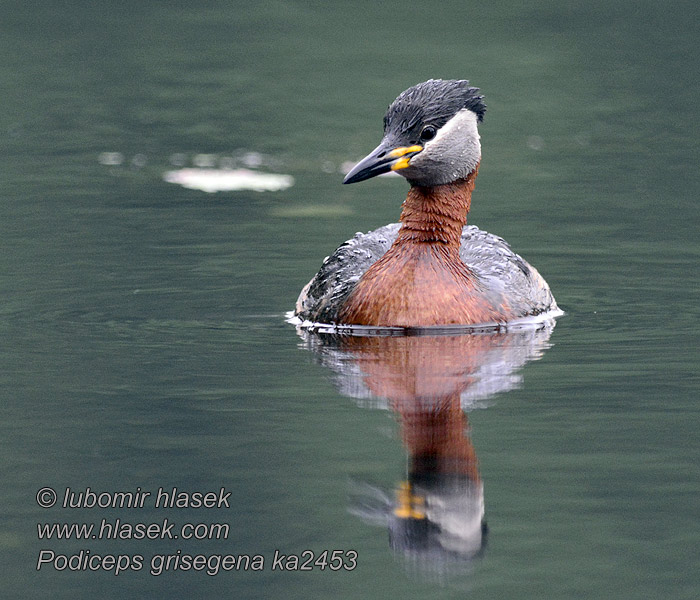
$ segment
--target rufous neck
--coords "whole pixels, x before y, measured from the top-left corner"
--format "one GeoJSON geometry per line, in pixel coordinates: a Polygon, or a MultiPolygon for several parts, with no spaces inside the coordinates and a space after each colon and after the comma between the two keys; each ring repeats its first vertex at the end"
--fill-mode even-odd
{"type": "Polygon", "coordinates": [[[425,243],[444,246],[459,251],[462,229],[466,223],[475,182],[478,171],[478,164],[476,169],[465,178],[446,184],[430,187],[412,186],[403,205],[400,221],[402,225],[395,243],[425,243]]]}

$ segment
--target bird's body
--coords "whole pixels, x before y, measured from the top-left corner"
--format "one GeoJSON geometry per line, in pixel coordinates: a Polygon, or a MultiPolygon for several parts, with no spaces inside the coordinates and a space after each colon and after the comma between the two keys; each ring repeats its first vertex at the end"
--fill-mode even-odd
{"type": "Polygon", "coordinates": [[[318,323],[412,328],[454,325],[502,324],[526,317],[558,310],[548,286],[536,270],[511,250],[503,240],[473,227],[465,227],[481,153],[476,123],[483,115],[485,108],[475,88],[469,88],[464,81],[448,82],[432,80],[404,92],[390,107],[385,118],[385,135],[381,145],[349,173],[345,183],[359,181],[392,169],[407,177],[412,185],[402,209],[400,224],[390,225],[365,235],[359,234],[336,250],[300,294],[294,314],[303,320],[318,323]]]}

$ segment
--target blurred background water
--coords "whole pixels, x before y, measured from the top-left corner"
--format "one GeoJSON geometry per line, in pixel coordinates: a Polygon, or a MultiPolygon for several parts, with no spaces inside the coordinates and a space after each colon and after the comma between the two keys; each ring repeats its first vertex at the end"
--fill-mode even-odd
{"type": "Polygon", "coordinates": [[[691,2],[430,2],[397,5],[372,2],[20,2],[5,0],[0,8],[0,381],[2,385],[1,591],[5,598],[247,597],[286,598],[473,597],[486,598],[697,598],[700,594],[698,405],[699,175],[697,3],[691,2]],[[398,177],[341,187],[342,165],[365,155],[380,139],[383,110],[401,90],[431,77],[468,78],[485,93],[489,110],[481,130],[484,155],[469,222],[504,237],[546,277],[565,312],[534,361],[508,358],[498,386],[467,403],[470,430],[459,446],[470,453],[472,480],[481,482],[489,538],[479,557],[457,573],[415,571],[381,528],[357,516],[348,497],[357,481],[390,497],[407,474],[412,450],[401,409],[353,397],[334,370],[345,358],[327,359],[298,336],[282,317],[325,256],[349,236],[396,220],[407,185],[398,177]],[[263,572],[172,573],[36,571],[38,553],[46,547],[66,556],[88,548],[93,554],[263,554],[269,562],[263,572]],[[34,496],[43,487],[109,490],[231,490],[231,509],[41,509],[34,496]],[[38,541],[37,522],[97,522],[104,517],[143,521],[230,522],[229,539],[193,541],[136,540],[38,541]],[[165,172],[189,167],[231,167],[293,177],[294,185],[277,191],[224,191],[212,194],[164,181],[165,172]],[[285,554],[338,549],[358,552],[354,571],[272,572],[269,561],[276,548],[285,554]]]}

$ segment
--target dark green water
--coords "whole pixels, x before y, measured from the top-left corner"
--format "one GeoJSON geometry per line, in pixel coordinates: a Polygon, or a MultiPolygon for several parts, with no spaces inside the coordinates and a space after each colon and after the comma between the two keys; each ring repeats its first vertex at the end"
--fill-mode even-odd
{"type": "MultiPolygon", "coordinates": [[[[537,2],[382,4],[374,2],[238,2],[4,3],[0,9],[0,349],[2,486],[0,490],[0,591],[4,598],[385,598],[697,598],[700,594],[698,347],[699,235],[698,9],[694,2],[537,2]],[[392,497],[411,463],[401,410],[387,411],[371,400],[350,398],[331,361],[309,350],[282,317],[324,257],[348,236],[396,220],[407,184],[394,178],[341,187],[340,163],[361,157],[379,141],[383,109],[402,89],[431,77],[468,78],[486,94],[489,111],[481,130],[484,156],[469,222],[503,236],[546,277],[566,313],[534,362],[507,354],[492,373],[498,385],[481,399],[467,402],[471,444],[477,460],[489,532],[481,557],[445,575],[391,550],[386,524],[373,526],[352,512],[353,488],[366,484],[392,497]],[[203,193],[162,181],[163,173],[202,154],[262,161],[261,171],[293,175],[296,185],[284,191],[203,193]],[[38,507],[35,495],[44,486],[82,491],[187,490],[230,490],[229,508],[50,508],[38,507]],[[231,532],[226,540],[38,540],[37,523],[99,523],[103,518],[127,522],[228,523],[231,532]],[[148,573],[153,554],[261,554],[266,560],[263,571],[148,573]],[[141,571],[62,571],[36,563],[43,549],[62,555],[144,555],[141,571]],[[274,550],[287,554],[338,549],[358,552],[355,570],[272,571],[274,550]],[[106,152],[120,153],[119,165],[104,165],[106,152]]],[[[488,363],[483,345],[463,352],[472,369],[488,363]]]]}

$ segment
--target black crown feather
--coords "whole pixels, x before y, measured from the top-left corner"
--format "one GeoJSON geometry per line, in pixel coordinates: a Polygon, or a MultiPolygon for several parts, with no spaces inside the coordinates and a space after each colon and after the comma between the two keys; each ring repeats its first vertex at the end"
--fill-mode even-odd
{"type": "Polygon", "coordinates": [[[483,96],[478,88],[469,86],[469,80],[436,80],[432,79],[414,86],[402,92],[388,108],[384,118],[384,127],[385,131],[390,127],[399,131],[410,134],[412,130],[429,123],[440,128],[458,112],[463,109],[468,109],[475,113],[479,122],[483,121],[486,108],[483,96]]]}

